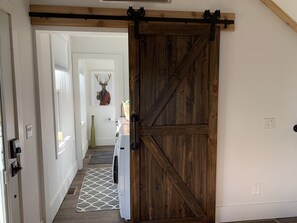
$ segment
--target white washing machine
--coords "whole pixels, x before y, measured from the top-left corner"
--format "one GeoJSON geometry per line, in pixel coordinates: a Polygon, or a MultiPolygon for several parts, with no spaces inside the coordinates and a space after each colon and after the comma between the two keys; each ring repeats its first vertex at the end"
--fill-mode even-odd
{"type": "Polygon", "coordinates": [[[113,164],[113,175],[114,183],[118,184],[119,208],[121,217],[127,220],[131,219],[130,218],[130,135],[129,122],[127,121],[119,120],[118,125],[118,129],[117,129],[115,146],[113,164]]]}
{"type": "Polygon", "coordinates": [[[113,174],[113,179],[114,183],[118,183],[118,177],[117,173],[118,167],[117,168],[118,162],[118,157],[120,148],[119,141],[119,135],[122,134],[124,125],[128,125],[129,127],[129,122],[126,118],[122,117],[116,123],[116,129],[115,140],[115,144],[113,158],[113,173],[116,173],[116,177],[115,179],[115,174],[113,174]]]}

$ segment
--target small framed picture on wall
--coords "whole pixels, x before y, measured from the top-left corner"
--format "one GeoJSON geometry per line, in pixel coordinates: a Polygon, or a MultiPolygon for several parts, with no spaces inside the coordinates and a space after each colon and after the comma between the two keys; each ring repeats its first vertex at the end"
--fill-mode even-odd
{"type": "Polygon", "coordinates": [[[103,71],[91,71],[91,82],[92,88],[91,86],[92,92],[92,101],[93,105],[106,106],[113,105],[114,101],[114,91],[113,87],[114,77],[114,71],[105,70],[103,71]]]}

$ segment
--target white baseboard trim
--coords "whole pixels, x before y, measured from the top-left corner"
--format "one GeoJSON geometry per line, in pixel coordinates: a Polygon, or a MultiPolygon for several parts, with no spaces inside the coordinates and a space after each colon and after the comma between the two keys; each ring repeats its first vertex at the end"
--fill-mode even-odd
{"type": "Polygon", "coordinates": [[[50,221],[48,222],[52,222],[54,219],[63,201],[72,182],[76,174],[78,169],[77,162],[75,162],[71,168],[71,169],[57,192],[52,200],[51,199],[50,206],[49,215],[50,221]]]}
{"type": "Polygon", "coordinates": [[[84,141],[86,142],[83,142],[82,149],[82,157],[85,157],[86,153],[88,149],[88,141],[84,141]]]}
{"type": "Polygon", "coordinates": [[[266,219],[279,218],[292,217],[297,216],[297,201],[286,201],[282,202],[259,203],[249,204],[240,204],[236,205],[216,206],[216,222],[223,222],[240,221],[247,220],[266,219]]]}

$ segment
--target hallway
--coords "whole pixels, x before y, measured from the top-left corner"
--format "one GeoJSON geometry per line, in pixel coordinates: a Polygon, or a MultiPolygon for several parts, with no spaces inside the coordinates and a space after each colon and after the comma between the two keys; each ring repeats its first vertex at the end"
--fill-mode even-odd
{"type": "Polygon", "coordinates": [[[118,210],[104,211],[90,212],[82,213],[78,213],[75,211],[77,202],[82,184],[85,174],[88,168],[92,168],[105,167],[111,166],[111,164],[104,164],[88,165],[89,160],[91,152],[100,150],[101,151],[108,151],[113,150],[113,146],[100,146],[93,149],[88,150],[84,160],[84,166],[82,170],[77,173],[74,180],[71,185],[71,188],[76,186],[77,188],[75,194],[66,195],[66,196],[53,222],[56,223],[91,223],[95,222],[114,223],[121,223],[126,222],[121,219],[118,210]]]}

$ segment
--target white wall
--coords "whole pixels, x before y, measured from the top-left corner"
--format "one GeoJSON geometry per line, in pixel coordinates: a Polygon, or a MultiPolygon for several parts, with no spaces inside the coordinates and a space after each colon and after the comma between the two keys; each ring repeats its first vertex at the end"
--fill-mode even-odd
{"type": "MultiPolygon", "coordinates": [[[[122,80],[124,81],[123,85],[124,87],[122,95],[123,95],[125,100],[129,98],[129,90],[128,61],[128,39],[127,34],[119,34],[115,36],[114,35],[106,36],[105,37],[102,33],[103,37],[89,36],[72,36],[71,41],[72,54],[99,54],[116,55],[120,55],[123,59],[123,71],[121,71],[124,79],[122,80]]],[[[91,65],[89,65],[89,66],[91,70],[91,65]]]]}
{"type": "Polygon", "coordinates": [[[297,120],[296,114],[297,107],[294,102],[297,96],[295,85],[297,81],[295,61],[297,54],[297,41],[296,34],[263,5],[260,1],[233,1],[233,10],[236,14],[236,31],[232,33],[222,33],[221,42],[220,77],[218,151],[217,212],[218,220],[225,221],[244,219],[254,219],[278,217],[297,216],[297,180],[290,175],[297,167],[295,158],[297,154],[297,136],[292,129],[297,120]],[[276,118],[276,129],[263,129],[264,118],[276,118]],[[252,186],[255,182],[260,184],[260,195],[256,196],[252,195],[252,186]]]}
{"type": "Polygon", "coordinates": [[[28,16],[29,6],[29,1],[1,0],[0,3],[0,8],[11,15],[12,29],[12,33],[13,55],[15,75],[17,103],[18,134],[20,139],[22,148],[21,163],[23,167],[21,175],[23,207],[23,223],[40,222],[42,215],[39,178],[38,158],[38,138],[37,121],[35,89],[33,59],[33,49],[30,20],[28,16]],[[25,137],[25,126],[28,124],[32,124],[33,128],[33,136],[27,140],[25,137]]]}
{"type": "Polygon", "coordinates": [[[79,58],[79,63],[85,72],[85,87],[87,99],[87,124],[88,138],[90,139],[91,116],[95,114],[95,131],[96,145],[114,145],[114,140],[116,128],[115,122],[120,116],[121,102],[129,98],[128,77],[128,51],[127,34],[122,34],[121,36],[116,35],[108,37],[104,36],[99,36],[95,37],[89,36],[72,36],[72,54],[79,58]],[[91,75],[93,71],[104,71],[109,70],[114,72],[109,85],[112,85],[113,91],[111,93],[112,100],[110,106],[99,106],[98,101],[94,102],[94,97],[92,77],[91,75]]]}
{"type": "MultiPolygon", "coordinates": [[[[46,222],[52,222],[65,196],[70,185],[73,180],[78,168],[77,165],[75,141],[73,136],[68,142],[61,153],[57,154],[56,148],[54,119],[53,98],[53,84],[52,80],[53,76],[53,67],[51,54],[50,35],[48,32],[36,31],[37,54],[38,68],[38,83],[40,106],[41,130],[41,137],[43,158],[44,180],[44,186],[46,213],[46,222]]],[[[69,110],[71,114],[71,109],[69,106],[69,110]]]]}
{"type": "Polygon", "coordinates": [[[96,145],[100,146],[103,145],[114,145],[114,140],[116,128],[115,122],[116,118],[116,110],[121,108],[119,107],[120,102],[119,98],[116,98],[115,92],[120,90],[121,100],[123,93],[123,83],[121,83],[121,87],[116,87],[116,78],[117,76],[115,70],[115,60],[111,59],[86,59],[85,62],[85,67],[87,80],[86,84],[87,106],[87,117],[88,122],[87,123],[88,137],[90,140],[91,116],[94,115],[95,135],[96,145]],[[112,77],[107,87],[107,89],[110,93],[111,97],[111,101],[110,105],[106,106],[100,106],[98,100],[94,100],[96,93],[96,89],[94,89],[94,85],[97,86],[97,91],[100,85],[94,80],[92,72],[95,71],[112,71],[112,77]]]}
{"type": "MultiPolygon", "coordinates": [[[[297,178],[293,176],[297,169],[297,135],[292,130],[293,125],[297,123],[296,87],[297,79],[296,71],[297,43],[296,33],[285,24],[258,0],[189,0],[185,1],[173,0],[171,5],[146,4],[144,8],[172,10],[188,10],[199,11],[220,9],[224,12],[236,12],[236,32],[221,32],[221,39],[220,78],[219,100],[218,152],[217,175],[217,222],[251,219],[297,216],[297,178]],[[263,118],[276,118],[276,128],[268,130],[263,129],[263,118]],[[252,186],[255,182],[260,184],[260,196],[252,196],[252,186]]],[[[77,0],[67,1],[52,0],[50,4],[113,7],[127,8],[129,4],[98,4],[98,0],[90,0],[82,2],[77,0]]],[[[31,0],[35,3],[49,3],[44,0],[31,0]]]]}
{"type": "Polygon", "coordinates": [[[81,123],[81,132],[82,152],[82,158],[84,157],[87,151],[89,143],[88,141],[87,128],[87,108],[88,108],[87,104],[86,85],[86,74],[83,63],[79,63],[79,81],[80,99],[80,103],[81,123]]]}
{"type": "Polygon", "coordinates": [[[220,9],[224,11],[236,13],[236,32],[222,32],[221,37],[220,78],[218,145],[217,198],[217,222],[237,220],[293,216],[297,216],[297,179],[290,175],[297,169],[296,157],[297,153],[297,135],[291,130],[296,121],[297,107],[295,102],[297,95],[295,88],[297,81],[295,61],[297,57],[297,41],[296,34],[292,31],[260,2],[256,0],[242,1],[229,0],[225,1],[208,1],[187,1],[188,5],[174,0],[172,5],[161,6],[167,9],[173,8],[191,10],[201,11],[205,9],[220,9]],[[266,130],[262,127],[264,118],[276,118],[276,129],[266,130]],[[255,182],[260,184],[260,195],[256,196],[252,195],[252,186],[255,182]]]}

